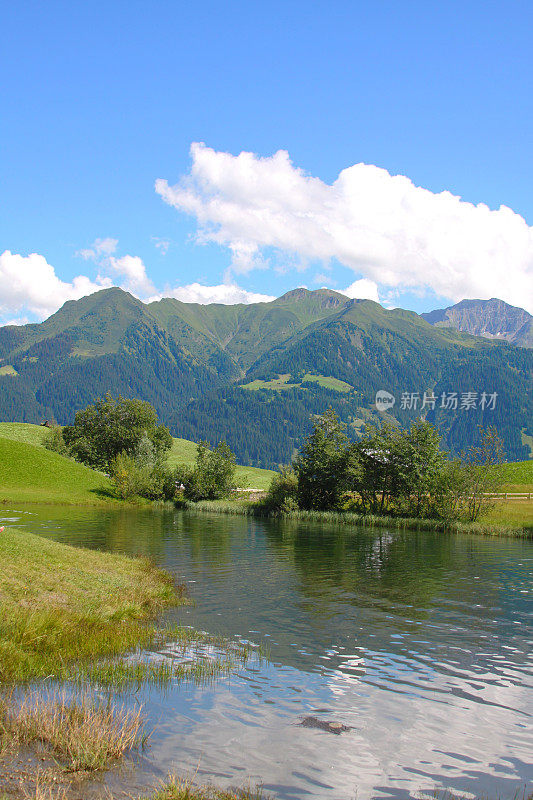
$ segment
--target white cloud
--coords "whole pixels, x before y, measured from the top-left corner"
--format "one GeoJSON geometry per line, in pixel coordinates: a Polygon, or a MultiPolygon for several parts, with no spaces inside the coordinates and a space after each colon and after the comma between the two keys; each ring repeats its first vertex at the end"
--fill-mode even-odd
{"type": "MultiPolygon", "coordinates": [[[[225,304],[267,302],[275,298],[271,296],[247,291],[234,284],[207,286],[197,283],[171,288],[160,294],[146,274],[145,266],[140,258],[126,255],[121,258],[110,256],[105,257],[105,266],[108,271],[120,277],[121,281],[114,281],[108,276],[98,275],[95,280],[81,274],[69,282],[62,281],[57,275],[53,266],[48,263],[44,256],[34,253],[24,257],[6,250],[0,257],[0,325],[24,325],[31,321],[41,321],[56,311],[68,300],[75,300],[116,284],[143,300],[158,300],[164,297],[175,297],[185,302],[225,304]]],[[[99,258],[99,269],[103,262],[99,258]]]]}
{"type": "Polygon", "coordinates": [[[59,308],[65,301],[77,299],[111,285],[111,280],[104,278],[97,278],[96,282],[83,275],[79,275],[70,282],[64,282],[56,274],[54,269],[43,256],[35,253],[25,256],[19,255],[6,250],[0,257],[0,312],[2,316],[28,312],[37,319],[44,319],[59,308]]]}
{"type": "Polygon", "coordinates": [[[386,170],[360,163],[343,170],[331,185],[294,167],[287,152],[280,151],[265,159],[245,151],[236,157],[196,143],[191,146],[192,171],[173,187],[160,178],[154,188],[167,203],[197,218],[199,227],[198,240],[215,242],[232,250],[234,271],[243,272],[263,263],[262,254],[266,248],[307,261],[336,259],[359,275],[387,288],[429,289],[454,301],[467,297],[487,298],[495,296],[533,311],[533,230],[523,218],[504,205],[493,211],[483,204],[473,205],[446,191],[436,194],[414,185],[407,177],[390,175],[386,170]]]}
{"type": "Polygon", "coordinates": [[[103,257],[112,255],[116,251],[118,244],[118,240],[110,237],[99,239],[96,239],[90,248],[80,250],[76,254],[87,260],[92,260],[96,261],[103,257]]]}
{"type": "Polygon", "coordinates": [[[341,291],[341,293],[351,298],[362,299],[369,299],[379,303],[381,302],[379,296],[377,284],[371,280],[363,278],[355,281],[345,289],[341,291]]]}
{"type": "Polygon", "coordinates": [[[246,304],[273,301],[275,297],[258,293],[250,292],[234,284],[224,284],[208,286],[197,283],[193,283],[188,285],[175,287],[155,296],[150,298],[150,301],[159,300],[164,297],[173,297],[183,302],[203,304],[215,303],[224,304],[235,304],[239,303],[246,304]]]}
{"type": "Polygon", "coordinates": [[[141,258],[134,256],[126,255],[120,258],[115,258],[113,255],[104,261],[103,266],[107,267],[111,272],[124,278],[124,280],[120,283],[121,287],[142,298],[154,293],[156,290],[154,285],[147,275],[145,266],[141,258]]]}
{"type": "Polygon", "coordinates": [[[155,246],[160,252],[164,256],[167,254],[171,244],[171,240],[160,238],[161,237],[152,236],[151,238],[155,246]]]}
{"type": "Polygon", "coordinates": [[[118,284],[122,288],[141,298],[145,297],[155,292],[156,288],[147,275],[145,265],[140,257],[127,255],[118,258],[114,255],[118,246],[118,240],[109,237],[102,239],[96,239],[89,248],[78,251],[77,255],[96,263],[103,274],[98,276],[99,280],[105,281],[109,279],[109,275],[114,276],[121,276],[123,280],[118,284]]]}

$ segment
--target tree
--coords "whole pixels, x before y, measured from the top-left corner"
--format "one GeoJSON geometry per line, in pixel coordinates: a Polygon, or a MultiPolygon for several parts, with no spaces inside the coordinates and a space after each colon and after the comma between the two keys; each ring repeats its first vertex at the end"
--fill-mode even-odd
{"type": "Polygon", "coordinates": [[[298,509],[298,478],[292,466],[281,466],[279,472],[274,475],[271,482],[266,496],[264,500],[264,505],[270,512],[277,513],[287,513],[298,509]]]}
{"type": "Polygon", "coordinates": [[[189,500],[218,499],[228,496],[236,487],[234,482],[236,465],[235,455],[224,441],[219,442],[215,448],[210,449],[207,442],[198,442],[195,468],[189,474],[184,476],[185,495],[189,500]]]}
{"type": "Polygon", "coordinates": [[[441,477],[446,467],[447,455],[441,448],[441,436],[433,425],[419,418],[413,422],[408,430],[402,432],[398,441],[401,453],[399,461],[403,464],[402,486],[404,493],[408,514],[417,517],[434,515],[433,501],[442,483],[441,477]]]}
{"type": "Polygon", "coordinates": [[[479,444],[471,446],[466,454],[464,468],[466,472],[468,519],[473,522],[489,510],[494,505],[494,501],[490,494],[496,492],[500,488],[502,481],[501,471],[498,467],[503,463],[504,444],[494,427],[483,428],[479,425],[479,444]]]}
{"type": "Polygon", "coordinates": [[[429,423],[421,419],[416,419],[407,430],[388,424],[378,427],[370,427],[365,435],[353,448],[350,461],[356,465],[352,470],[356,478],[352,485],[358,492],[361,499],[362,510],[380,514],[393,512],[414,516],[432,516],[435,512],[434,504],[435,496],[444,488],[443,475],[447,462],[447,454],[441,450],[441,439],[437,430],[429,423]]]}
{"type": "Polygon", "coordinates": [[[63,427],[63,438],[71,454],[78,460],[92,467],[109,471],[113,459],[122,453],[133,457],[143,441],[146,453],[146,439],[153,449],[153,457],[160,460],[172,445],[172,438],[167,428],[158,424],[156,411],[150,403],[137,399],[114,398],[108,393],[104,399],[98,399],[86,409],[76,412],[74,425],[63,427]]]}
{"type": "Polygon", "coordinates": [[[335,412],[330,408],[323,414],[315,416],[313,431],[307,438],[294,463],[294,467],[298,480],[298,503],[302,508],[327,510],[337,508],[347,487],[347,466],[350,449],[350,442],[346,434],[346,425],[340,422],[335,412]]]}

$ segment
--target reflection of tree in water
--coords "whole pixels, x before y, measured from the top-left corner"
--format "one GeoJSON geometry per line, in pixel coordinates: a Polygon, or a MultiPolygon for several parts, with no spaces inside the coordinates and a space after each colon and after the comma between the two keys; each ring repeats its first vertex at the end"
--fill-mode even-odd
{"type": "Polygon", "coordinates": [[[501,549],[481,538],[437,535],[431,533],[374,531],[303,525],[297,521],[286,520],[267,527],[266,534],[273,551],[293,564],[299,575],[300,607],[316,619],[316,630],[326,628],[336,644],[343,645],[349,640],[363,648],[391,650],[395,652],[430,651],[432,659],[448,661],[465,666],[479,665],[479,671],[483,671],[482,663],[500,650],[502,636],[514,640],[520,653],[522,635],[513,624],[514,607],[502,608],[499,574],[509,555],[516,551],[517,557],[522,546],[520,542],[501,542],[501,549]]]}

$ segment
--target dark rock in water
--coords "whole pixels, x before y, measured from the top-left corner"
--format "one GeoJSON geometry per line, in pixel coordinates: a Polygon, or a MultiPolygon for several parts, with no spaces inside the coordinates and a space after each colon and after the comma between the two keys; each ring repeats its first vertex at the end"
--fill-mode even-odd
{"type": "Polygon", "coordinates": [[[339,722],[333,721],[322,720],[312,716],[308,716],[303,718],[299,724],[304,727],[314,728],[338,735],[343,732],[351,730],[351,726],[347,726],[339,722]]]}

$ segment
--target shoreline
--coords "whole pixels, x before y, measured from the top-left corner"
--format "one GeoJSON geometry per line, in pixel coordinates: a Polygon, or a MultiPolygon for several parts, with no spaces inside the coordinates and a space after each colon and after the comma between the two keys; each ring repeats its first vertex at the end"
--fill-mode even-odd
{"type": "Polygon", "coordinates": [[[447,522],[443,520],[367,515],[363,515],[341,511],[316,511],[298,510],[283,514],[272,514],[258,504],[248,501],[232,500],[228,501],[201,501],[194,503],[188,502],[183,509],[187,513],[210,513],[251,517],[276,520],[288,520],[316,522],[367,528],[393,528],[397,530],[412,530],[452,534],[472,534],[486,536],[496,536],[527,539],[533,539],[533,525],[526,527],[517,527],[487,522],[447,522]]]}
{"type": "MultiPolygon", "coordinates": [[[[176,584],[172,575],[154,565],[149,559],[109,553],[60,543],[14,527],[0,532],[4,568],[0,576],[0,592],[3,614],[0,630],[0,799],[33,797],[68,800],[72,779],[79,783],[73,795],[79,797],[79,784],[116,769],[124,758],[144,749],[150,737],[141,706],[129,707],[118,699],[125,690],[189,680],[200,683],[228,674],[250,657],[250,649],[185,627],[158,624],[161,614],[168,608],[189,604],[183,585],[176,584]],[[208,663],[199,656],[191,665],[154,666],[141,658],[144,648],[162,645],[170,639],[185,650],[198,644],[217,645],[225,652],[208,663]],[[32,753],[32,759],[18,759],[21,752],[32,753]],[[123,657],[132,654],[136,657],[123,661],[123,657]]],[[[228,793],[189,788],[177,779],[149,797],[166,799],[235,797],[228,793]]],[[[242,797],[256,798],[260,795],[243,793],[242,797]]]]}

